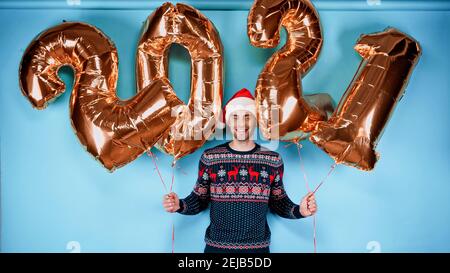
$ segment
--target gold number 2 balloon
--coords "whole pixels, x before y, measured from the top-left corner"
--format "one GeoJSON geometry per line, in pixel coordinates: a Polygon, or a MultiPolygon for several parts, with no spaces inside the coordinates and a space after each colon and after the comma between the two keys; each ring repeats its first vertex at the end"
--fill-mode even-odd
{"type": "Polygon", "coordinates": [[[182,104],[173,91],[167,79],[162,78],[129,100],[122,101],[116,95],[116,87],[118,75],[118,60],[117,51],[113,43],[101,32],[93,26],[81,23],[64,23],[46,30],[34,39],[24,53],[20,67],[20,83],[23,93],[36,108],[44,109],[49,102],[65,91],[65,86],[56,73],[61,66],[68,65],[74,69],[75,73],[73,90],[70,101],[70,114],[73,128],[82,145],[109,170],[113,170],[130,162],[153,146],[176,118],[171,114],[171,109],[182,104]]]}
{"type": "Polygon", "coordinates": [[[197,10],[192,7],[182,4],[165,3],[150,16],[145,24],[139,44],[136,64],[138,91],[143,90],[159,79],[168,77],[168,55],[170,47],[173,43],[177,43],[185,47],[191,55],[191,94],[188,104],[178,108],[176,113],[177,117],[170,130],[166,131],[160,140],[156,143],[156,147],[165,152],[172,155],[177,159],[196,150],[204,144],[214,131],[221,110],[223,87],[222,83],[223,49],[219,35],[213,24],[197,10]]]}
{"type": "MultiPolygon", "coordinates": [[[[141,82],[138,86],[139,92],[130,99],[123,101],[116,96],[116,87],[118,75],[118,59],[116,47],[101,31],[91,25],[80,23],[64,23],[45,31],[33,40],[23,55],[19,70],[20,85],[23,93],[36,108],[43,109],[52,100],[65,91],[64,83],[59,79],[57,73],[59,68],[65,65],[71,66],[75,72],[73,91],[70,100],[70,112],[72,125],[82,145],[109,170],[113,170],[132,161],[151,147],[171,129],[172,124],[177,124],[178,115],[182,115],[183,103],[175,94],[167,78],[162,76],[156,78],[150,82],[141,82]]],[[[147,23],[140,41],[138,57],[144,52],[153,53],[150,47],[156,44],[146,39],[160,39],[154,35],[156,29],[162,33],[174,31],[173,26],[185,27],[190,24],[196,25],[191,33],[198,31],[197,36],[191,37],[190,42],[194,44],[217,43],[216,37],[211,37],[211,32],[204,32],[204,16],[181,25],[174,23],[182,17],[176,13],[172,16],[168,15],[167,20],[163,22],[153,22],[153,26],[147,23]]],[[[215,83],[216,89],[195,93],[194,103],[212,105],[221,103],[221,80],[218,76],[215,83]]],[[[221,51],[216,54],[216,63],[212,73],[221,72],[221,51]]],[[[197,11],[186,6],[179,6],[186,8],[186,17],[195,18],[199,17],[197,11]]],[[[145,79],[146,67],[138,65],[137,79],[145,79]]],[[[197,77],[207,82],[211,77],[199,71],[197,77]]],[[[152,54],[138,60],[152,59],[152,54]]],[[[166,5],[156,11],[165,10],[166,5]]],[[[214,123],[203,118],[203,122],[214,123]]],[[[162,44],[168,43],[161,37],[162,44]]],[[[155,67],[163,71],[164,67],[155,67]]]]}
{"type": "Polygon", "coordinates": [[[391,115],[396,105],[403,95],[409,78],[421,54],[421,50],[417,41],[396,29],[390,28],[382,32],[361,36],[354,49],[363,57],[360,68],[341,99],[337,109],[328,121],[318,123],[317,128],[311,133],[310,140],[321,148],[339,163],[343,163],[364,170],[372,170],[379,156],[374,150],[391,115]]]}
{"type": "Polygon", "coordinates": [[[307,133],[313,130],[318,121],[328,118],[326,109],[333,108],[331,97],[326,94],[317,94],[313,101],[318,104],[308,103],[309,99],[302,97],[301,77],[305,75],[316,62],[323,43],[319,17],[315,8],[309,0],[256,0],[253,5],[248,16],[247,32],[252,45],[259,47],[274,47],[279,43],[280,35],[280,27],[284,26],[287,32],[287,43],[269,59],[259,76],[255,92],[256,98],[258,122],[261,133],[267,139],[278,139],[288,141],[297,141],[306,137],[307,133]]]}

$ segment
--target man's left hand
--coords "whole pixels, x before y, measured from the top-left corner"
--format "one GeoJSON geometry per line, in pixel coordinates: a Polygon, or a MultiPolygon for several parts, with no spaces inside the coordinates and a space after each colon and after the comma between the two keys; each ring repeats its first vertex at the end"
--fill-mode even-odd
{"type": "Polygon", "coordinates": [[[317,211],[317,205],[315,200],[315,196],[313,192],[309,192],[302,200],[300,203],[300,207],[299,208],[300,212],[303,217],[308,217],[315,214],[317,211]]]}

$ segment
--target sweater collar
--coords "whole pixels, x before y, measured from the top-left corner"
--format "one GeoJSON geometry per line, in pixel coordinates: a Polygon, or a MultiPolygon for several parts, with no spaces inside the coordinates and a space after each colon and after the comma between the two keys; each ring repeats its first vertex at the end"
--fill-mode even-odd
{"type": "Polygon", "coordinates": [[[255,142],[255,146],[250,150],[246,151],[241,151],[235,150],[232,148],[230,146],[231,140],[229,143],[228,141],[225,145],[228,151],[232,153],[239,154],[251,154],[253,153],[258,149],[260,145],[255,142]]]}

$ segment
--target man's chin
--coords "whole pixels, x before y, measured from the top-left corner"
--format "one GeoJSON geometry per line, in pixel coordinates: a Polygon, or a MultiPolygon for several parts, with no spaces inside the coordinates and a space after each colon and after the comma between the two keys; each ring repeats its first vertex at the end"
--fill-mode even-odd
{"type": "Polygon", "coordinates": [[[250,139],[250,137],[248,133],[246,133],[242,135],[238,134],[233,134],[233,139],[235,139],[239,141],[246,141],[250,139]]]}

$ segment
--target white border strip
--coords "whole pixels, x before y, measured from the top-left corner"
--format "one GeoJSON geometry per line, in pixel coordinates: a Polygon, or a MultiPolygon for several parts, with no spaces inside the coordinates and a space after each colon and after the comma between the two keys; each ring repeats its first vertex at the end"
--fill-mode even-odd
{"type": "MultiPolygon", "coordinates": [[[[98,0],[85,0],[35,1],[28,0],[24,1],[5,0],[0,2],[0,9],[88,9],[111,10],[153,10],[168,1],[155,0],[141,1],[132,0],[128,1],[124,0],[112,1],[107,2],[98,0]]],[[[368,11],[391,10],[423,10],[450,11],[450,1],[407,1],[371,0],[349,1],[325,1],[317,0],[313,2],[318,10],[355,10],[368,11]]],[[[201,10],[249,10],[253,2],[250,0],[220,0],[216,1],[182,0],[180,1],[170,1],[174,3],[182,2],[193,6],[201,10]]]]}

